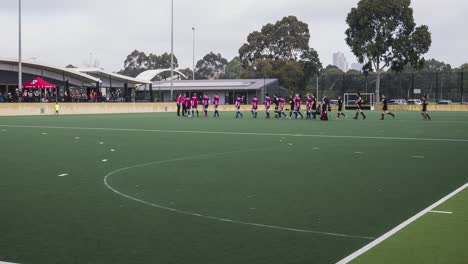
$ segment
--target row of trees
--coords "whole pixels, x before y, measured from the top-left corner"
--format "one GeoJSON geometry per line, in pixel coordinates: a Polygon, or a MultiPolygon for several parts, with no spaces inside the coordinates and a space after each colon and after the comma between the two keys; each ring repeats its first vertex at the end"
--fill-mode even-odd
{"type": "MultiPolygon", "coordinates": [[[[417,26],[414,20],[413,11],[411,7],[411,0],[360,0],[356,7],[352,8],[346,19],[348,27],[345,33],[345,40],[357,58],[358,62],[364,65],[362,72],[366,75],[373,72],[376,76],[375,87],[376,97],[380,98],[380,87],[381,75],[387,72],[397,73],[402,72],[421,71],[453,71],[451,66],[435,60],[425,62],[423,55],[428,52],[432,42],[430,30],[426,25],[417,26]]],[[[197,79],[273,78],[279,79],[281,85],[291,91],[304,91],[315,85],[314,77],[323,74],[343,74],[339,69],[333,66],[323,67],[318,54],[310,45],[310,35],[309,26],[294,16],[288,16],[273,24],[267,24],[260,29],[249,34],[246,42],[239,50],[239,56],[229,61],[218,54],[211,52],[203,57],[196,65],[195,74],[197,79]]],[[[131,76],[136,76],[144,70],[153,69],[170,68],[170,54],[166,53],[160,55],[148,54],[136,50],[127,57],[124,64],[125,68],[120,73],[131,76]]],[[[189,76],[193,75],[190,68],[182,71],[189,76]]],[[[174,67],[178,67],[178,58],[174,56],[174,67]]],[[[357,74],[359,71],[351,71],[346,74],[357,74]]],[[[468,65],[464,65],[461,69],[466,69],[468,65]]]]}
{"type": "MultiPolygon", "coordinates": [[[[318,74],[322,68],[318,53],[309,46],[310,38],[309,26],[292,15],[272,24],[267,24],[259,31],[252,32],[247,38],[247,42],[239,49],[239,56],[230,61],[211,51],[196,63],[195,75],[197,79],[221,79],[254,78],[278,78],[281,85],[290,90],[303,90],[311,77],[318,74]]],[[[170,69],[170,54],[166,53],[161,55],[149,54],[136,50],[128,55],[124,63],[124,69],[118,73],[134,77],[144,71],[154,69],[170,69]]],[[[181,71],[190,77],[193,73],[191,69],[185,69],[181,71]]],[[[179,64],[176,56],[174,56],[174,68],[178,68],[179,64]]],[[[163,80],[169,76],[160,76],[163,80]]]]}

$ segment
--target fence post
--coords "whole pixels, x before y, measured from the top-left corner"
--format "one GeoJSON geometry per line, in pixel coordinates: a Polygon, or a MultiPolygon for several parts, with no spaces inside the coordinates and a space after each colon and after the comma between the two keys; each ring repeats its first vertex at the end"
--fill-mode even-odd
{"type": "Polygon", "coordinates": [[[460,87],[461,101],[462,105],[464,101],[464,96],[463,98],[464,92],[463,90],[464,86],[464,82],[463,84],[464,78],[464,74],[463,69],[460,74],[460,87]]]}

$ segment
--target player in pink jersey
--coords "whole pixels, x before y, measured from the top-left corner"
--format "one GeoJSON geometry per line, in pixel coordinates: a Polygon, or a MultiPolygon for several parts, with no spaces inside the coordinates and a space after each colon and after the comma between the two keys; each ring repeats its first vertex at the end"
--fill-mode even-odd
{"type": "Polygon", "coordinates": [[[181,114],[181,110],[182,100],[182,96],[183,95],[179,94],[176,100],[177,110],[177,116],[179,116],[180,118],[181,114]]]}
{"type": "Polygon", "coordinates": [[[306,107],[307,111],[307,115],[306,119],[309,120],[313,119],[312,118],[312,107],[313,101],[312,97],[308,94],[307,96],[306,107]]]}
{"type": "Polygon", "coordinates": [[[191,100],[189,95],[187,94],[185,98],[185,105],[187,117],[190,117],[191,105],[191,100]]]}
{"type": "Polygon", "coordinates": [[[278,112],[280,120],[283,116],[286,118],[287,118],[287,116],[284,111],[285,111],[285,107],[286,103],[285,99],[281,96],[279,96],[279,105],[278,112]]]}
{"type": "Polygon", "coordinates": [[[220,100],[219,94],[218,96],[217,92],[216,94],[213,101],[214,106],[215,110],[214,117],[220,117],[218,109],[220,100]]]}
{"type": "Polygon", "coordinates": [[[198,104],[198,98],[196,92],[192,97],[191,101],[192,105],[192,117],[194,117],[196,111],[197,117],[199,117],[198,104]]]}
{"type": "Polygon", "coordinates": [[[259,101],[257,97],[258,96],[254,96],[254,98],[252,100],[252,107],[251,111],[253,115],[254,118],[257,118],[258,110],[258,105],[259,101]]]}
{"type": "Polygon", "coordinates": [[[301,107],[302,101],[299,95],[300,94],[296,94],[296,96],[294,100],[295,104],[295,118],[298,119],[298,116],[301,116],[301,119],[304,119],[304,117],[301,112],[301,107]]]}
{"type": "Polygon", "coordinates": [[[266,94],[265,99],[265,103],[264,101],[266,112],[266,118],[269,119],[270,117],[271,100],[271,98],[269,96],[269,94],[266,94]]]}
{"type": "Polygon", "coordinates": [[[208,111],[210,98],[205,94],[203,98],[204,115],[205,118],[209,117],[208,116],[208,111]]]}
{"type": "Polygon", "coordinates": [[[238,94],[236,101],[236,106],[235,104],[237,112],[236,114],[236,118],[243,118],[243,114],[241,113],[242,97],[239,95],[238,94]]]}
{"type": "Polygon", "coordinates": [[[185,118],[187,111],[187,109],[185,104],[186,98],[185,94],[183,95],[182,96],[180,100],[180,102],[182,109],[182,116],[184,116],[185,118]]]}

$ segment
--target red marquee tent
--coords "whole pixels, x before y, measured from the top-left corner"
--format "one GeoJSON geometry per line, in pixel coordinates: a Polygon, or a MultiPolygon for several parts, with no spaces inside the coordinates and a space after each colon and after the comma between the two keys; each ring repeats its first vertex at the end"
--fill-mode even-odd
{"type": "Polygon", "coordinates": [[[31,81],[24,84],[23,87],[25,89],[56,89],[56,85],[50,83],[38,77],[35,78],[35,79],[31,81]]]}

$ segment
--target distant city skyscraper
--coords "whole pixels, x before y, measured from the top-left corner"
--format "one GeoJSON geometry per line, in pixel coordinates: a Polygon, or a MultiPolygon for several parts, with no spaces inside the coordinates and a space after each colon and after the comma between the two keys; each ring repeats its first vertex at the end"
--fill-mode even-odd
{"type": "Polygon", "coordinates": [[[336,66],[344,72],[347,72],[349,67],[347,60],[344,54],[345,53],[339,52],[333,54],[333,65],[336,66]]]}

